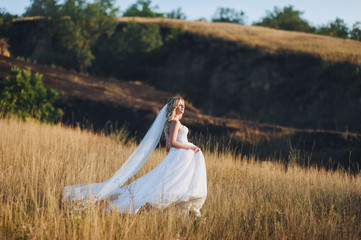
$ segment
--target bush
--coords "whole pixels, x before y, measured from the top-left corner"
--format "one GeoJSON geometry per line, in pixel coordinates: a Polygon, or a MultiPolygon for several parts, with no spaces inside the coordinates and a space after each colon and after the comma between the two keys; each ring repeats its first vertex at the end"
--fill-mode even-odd
{"type": "Polygon", "coordinates": [[[123,14],[124,17],[163,17],[163,14],[161,13],[157,13],[154,11],[157,7],[158,6],[152,7],[151,6],[151,0],[137,0],[137,2],[128,7],[124,13],[123,14]]]}
{"type": "Polygon", "coordinates": [[[338,18],[336,18],[336,20],[320,27],[318,28],[316,33],[323,35],[326,35],[334,37],[344,38],[348,38],[349,32],[349,30],[346,23],[342,19],[338,18]]]}
{"type": "Polygon", "coordinates": [[[359,21],[357,22],[353,25],[351,32],[350,30],[350,38],[356,40],[361,41],[361,22],[359,21]]]}
{"type": "Polygon", "coordinates": [[[0,7],[0,38],[7,38],[8,36],[9,31],[12,25],[12,21],[13,17],[16,17],[5,11],[5,9],[1,9],[0,7]]]}
{"type": "Polygon", "coordinates": [[[315,32],[315,28],[310,25],[307,20],[302,18],[303,12],[297,10],[291,5],[285,7],[282,9],[275,6],[273,12],[268,11],[266,16],[259,22],[254,23],[254,25],[259,26],[263,26],[278,29],[286,30],[290,31],[311,32],[311,33],[315,32]]]}
{"type": "Polygon", "coordinates": [[[213,16],[212,18],[212,22],[226,22],[240,24],[245,24],[245,14],[243,11],[239,11],[239,12],[234,9],[228,8],[219,7],[216,12],[213,16]]]}
{"type": "Polygon", "coordinates": [[[58,96],[58,92],[53,89],[46,90],[42,82],[42,76],[36,72],[33,76],[29,70],[23,70],[15,66],[11,70],[9,76],[0,80],[0,115],[4,117],[10,114],[15,114],[25,120],[31,117],[39,120],[42,122],[46,122],[50,123],[54,122],[62,116],[62,110],[53,108],[53,104],[56,100],[58,96]]]}

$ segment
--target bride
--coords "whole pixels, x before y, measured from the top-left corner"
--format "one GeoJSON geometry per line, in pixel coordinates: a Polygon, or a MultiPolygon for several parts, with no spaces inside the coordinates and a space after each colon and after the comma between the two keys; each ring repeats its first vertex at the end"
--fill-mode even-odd
{"type": "Polygon", "coordinates": [[[191,212],[197,216],[200,216],[200,210],[205,200],[207,193],[206,171],[204,158],[202,153],[199,148],[191,143],[187,141],[188,128],[180,123],[185,109],[185,104],[183,99],[179,97],[171,97],[168,102],[161,110],[145,136],[136,149],[128,159],[116,173],[109,179],[101,183],[82,184],[66,186],[63,200],[81,200],[83,205],[95,203],[97,200],[110,199],[109,210],[118,210],[123,213],[136,213],[141,207],[147,203],[155,207],[163,209],[172,203],[179,204],[185,213],[191,212]],[[162,134],[164,132],[166,139],[166,146],[169,150],[168,154],[162,162],[152,170],[140,178],[123,187],[121,186],[137,172],[149,157],[157,145],[162,134]]]}

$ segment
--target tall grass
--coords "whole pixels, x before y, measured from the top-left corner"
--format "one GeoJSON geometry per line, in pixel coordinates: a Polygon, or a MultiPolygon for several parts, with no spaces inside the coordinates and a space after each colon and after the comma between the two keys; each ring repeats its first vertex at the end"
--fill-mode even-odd
{"type": "MultiPolygon", "coordinates": [[[[258,162],[251,156],[236,159],[229,153],[218,154],[205,151],[208,183],[208,197],[202,209],[202,217],[195,220],[180,216],[175,205],[164,210],[146,208],[135,215],[121,214],[117,212],[106,212],[106,201],[97,204],[83,211],[75,210],[61,202],[63,187],[70,184],[103,181],[110,177],[122,164],[136,147],[134,143],[125,144],[114,138],[98,135],[79,129],[66,128],[59,125],[54,126],[44,125],[34,122],[24,122],[14,119],[0,120],[0,239],[185,239],[357,239],[361,238],[361,175],[352,175],[339,171],[332,172],[314,168],[304,169],[296,165],[286,168],[281,164],[273,162],[258,162]]],[[[152,155],[150,159],[135,178],[141,176],[159,163],[167,154],[164,149],[158,149],[152,155]]]]}

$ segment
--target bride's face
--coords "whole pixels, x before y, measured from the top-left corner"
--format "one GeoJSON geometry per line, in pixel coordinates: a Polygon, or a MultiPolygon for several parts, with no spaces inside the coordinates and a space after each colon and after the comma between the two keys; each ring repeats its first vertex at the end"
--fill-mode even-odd
{"type": "Polygon", "coordinates": [[[176,113],[177,115],[182,114],[184,113],[185,109],[185,105],[183,100],[180,100],[180,101],[177,107],[176,108],[176,113]]]}

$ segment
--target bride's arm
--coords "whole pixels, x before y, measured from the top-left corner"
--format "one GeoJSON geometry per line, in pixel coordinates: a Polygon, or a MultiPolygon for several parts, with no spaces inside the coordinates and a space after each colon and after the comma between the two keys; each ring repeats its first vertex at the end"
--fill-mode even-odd
{"type": "Polygon", "coordinates": [[[169,132],[170,133],[169,138],[170,139],[169,146],[172,147],[182,149],[191,149],[198,153],[199,149],[198,147],[180,143],[181,142],[176,141],[178,133],[181,127],[181,125],[179,121],[177,120],[172,120],[170,125],[169,132]]]}

